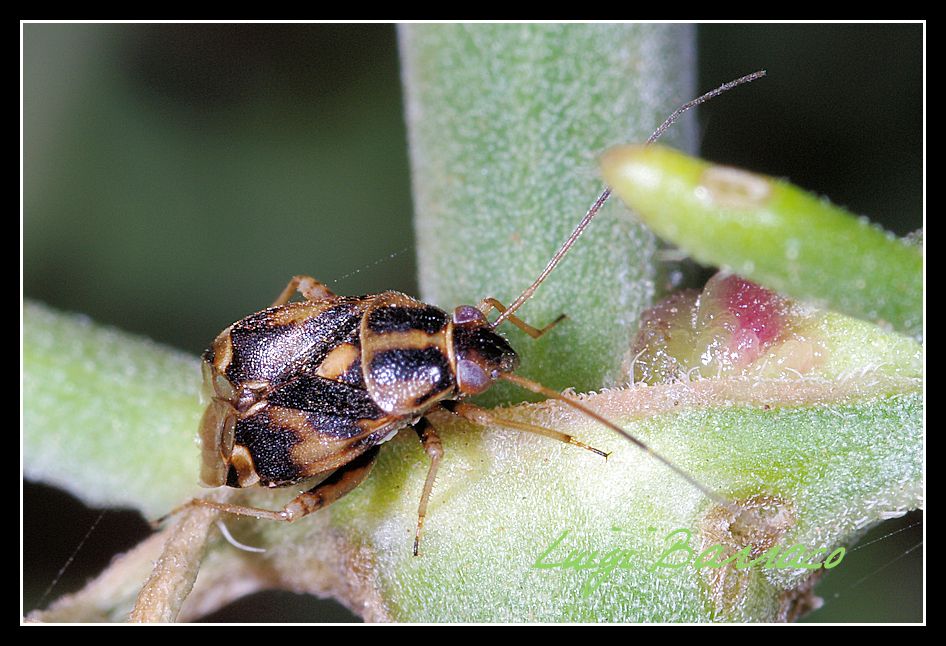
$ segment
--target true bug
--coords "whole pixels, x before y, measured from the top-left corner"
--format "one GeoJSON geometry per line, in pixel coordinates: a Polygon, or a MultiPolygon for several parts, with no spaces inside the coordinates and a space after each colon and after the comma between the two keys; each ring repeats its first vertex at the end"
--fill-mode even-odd
{"type": "MultiPolygon", "coordinates": [[[[394,291],[355,297],[336,296],[327,286],[308,276],[295,276],[270,307],[234,323],[220,333],[203,355],[204,385],[209,402],[200,425],[202,452],[201,479],[206,486],[289,486],[317,476],[324,479],[277,511],[200,499],[187,503],[212,507],[228,513],[290,522],[324,507],[348,493],[367,477],[383,443],[404,427],[414,426],[431,461],[419,507],[413,550],[417,556],[427,505],[443,452],[441,441],[425,415],[438,405],[466,418],[548,436],[607,457],[606,453],[559,431],[505,419],[461,400],[484,391],[498,378],[562,401],[599,421],[655,457],[713,500],[729,504],[716,493],[615,424],[565,396],[512,373],[518,366],[518,355],[494,329],[506,319],[536,339],[564,318],[564,314],[541,330],[528,325],[514,315],[562,259],[611,194],[606,188],[537,278],[508,308],[492,297],[475,306],[458,306],[452,314],[394,291]],[[491,323],[486,316],[494,308],[500,313],[491,323]],[[296,291],[304,297],[303,301],[289,302],[296,291]]],[[[651,144],[685,111],[732,88],[765,75],[764,70],[732,81],[681,106],[668,117],[646,142],[651,144]]]]}

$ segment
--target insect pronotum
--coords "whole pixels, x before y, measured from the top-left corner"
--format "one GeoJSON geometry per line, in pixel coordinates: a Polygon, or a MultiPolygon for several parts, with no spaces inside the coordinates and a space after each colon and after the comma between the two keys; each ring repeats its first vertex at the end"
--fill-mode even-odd
{"type": "MultiPolygon", "coordinates": [[[[183,506],[199,505],[238,515],[290,522],[324,507],[350,492],[366,478],[376,459],[380,445],[403,428],[413,426],[431,462],[419,504],[413,551],[417,556],[433,484],[444,453],[440,437],[425,415],[438,407],[475,422],[488,423],[543,435],[604,456],[608,454],[560,431],[506,419],[462,400],[483,391],[500,379],[569,405],[628,439],[718,504],[733,507],[727,500],[625,430],[576,401],[513,372],[518,366],[518,355],[495,329],[507,320],[536,339],[562,320],[564,315],[539,330],[514,316],[561,260],[611,195],[606,187],[538,277],[507,307],[494,298],[485,298],[477,306],[461,305],[451,314],[395,291],[355,297],[336,296],[327,286],[308,276],[295,276],[270,307],[234,323],[220,333],[203,355],[204,385],[210,401],[201,422],[202,460],[201,479],[206,486],[289,486],[317,476],[322,480],[277,511],[196,498],[183,506]],[[491,323],[486,316],[494,308],[500,313],[491,323]],[[289,302],[297,291],[304,300],[289,302]]],[[[677,108],[646,141],[652,144],[684,112],[734,87],[764,76],[761,70],[725,84],[677,108]]]]}

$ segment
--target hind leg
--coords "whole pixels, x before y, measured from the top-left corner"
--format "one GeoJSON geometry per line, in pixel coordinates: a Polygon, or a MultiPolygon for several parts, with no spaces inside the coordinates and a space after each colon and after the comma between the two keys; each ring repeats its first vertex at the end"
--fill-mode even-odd
{"type": "Polygon", "coordinates": [[[341,467],[313,488],[298,495],[281,510],[277,511],[196,498],[176,509],[158,521],[158,523],[184,509],[193,506],[210,507],[229,514],[278,521],[290,522],[323,508],[341,498],[362,483],[367,477],[375,463],[380,447],[374,447],[351,462],[341,467]]]}

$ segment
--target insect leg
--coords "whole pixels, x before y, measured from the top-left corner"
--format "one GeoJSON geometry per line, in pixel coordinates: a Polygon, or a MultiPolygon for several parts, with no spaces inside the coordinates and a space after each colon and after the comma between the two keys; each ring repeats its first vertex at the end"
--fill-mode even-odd
{"type": "MultiPolygon", "coordinates": [[[[532,337],[537,339],[550,330],[564,319],[566,315],[562,314],[553,321],[540,329],[529,325],[516,316],[509,314],[507,320],[532,337]]],[[[484,315],[494,308],[502,314],[506,312],[507,309],[501,302],[494,298],[489,297],[483,299],[478,308],[484,315]]]]}
{"type": "Polygon", "coordinates": [[[325,507],[346,495],[362,483],[367,477],[374,465],[379,451],[380,446],[375,446],[351,462],[341,467],[326,479],[311,489],[300,494],[286,505],[283,513],[290,514],[288,520],[294,520],[325,507]]]}
{"type": "Polygon", "coordinates": [[[168,515],[171,515],[187,507],[196,505],[214,508],[229,514],[254,517],[260,519],[290,522],[327,506],[350,492],[364,481],[374,465],[380,447],[376,446],[335,471],[319,484],[300,494],[286,505],[283,510],[277,511],[196,498],[168,515]]]}
{"type": "Polygon", "coordinates": [[[451,406],[453,412],[471,421],[481,424],[492,424],[541,435],[554,439],[588,450],[606,458],[611,454],[590,446],[565,433],[540,426],[503,418],[486,409],[467,403],[458,403],[451,406]]]}
{"type": "Polygon", "coordinates": [[[426,418],[422,418],[414,427],[423,445],[425,452],[430,458],[431,462],[425,482],[418,510],[418,518],[412,555],[417,556],[428,504],[436,474],[443,456],[443,447],[440,438],[430,423],[426,418]]]}
{"type": "Polygon", "coordinates": [[[286,304],[297,290],[307,300],[314,301],[326,300],[337,297],[327,286],[309,276],[303,275],[296,275],[289,282],[286,287],[272,305],[273,307],[286,304]]]}

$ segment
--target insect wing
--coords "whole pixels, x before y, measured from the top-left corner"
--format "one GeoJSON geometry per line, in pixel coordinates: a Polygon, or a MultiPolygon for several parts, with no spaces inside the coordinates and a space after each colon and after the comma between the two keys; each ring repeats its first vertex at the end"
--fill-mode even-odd
{"type": "Polygon", "coordinates": [[[387,415],[374,403],[363,388],[311,374],[301,374],[269,394],[266,406],[253,415],[237,421],[228,484],[232,486],[249,486],[258,482],[268,486],[283,486],[335,469],[349,462],[406,424],[407,420],[387,415]]]}
{"type": "Polygon", "coordinates": [[[274,388],[311,366],[320,364],[332,349],[357,335],[362,312],[370,301],[362,298],[296,302],[264,310],[245,318],[231,326],[227,335],[221,335],[212,348],[211,360],[215,368],[234,384],[249,382],[265,382],[274,388]]]}

